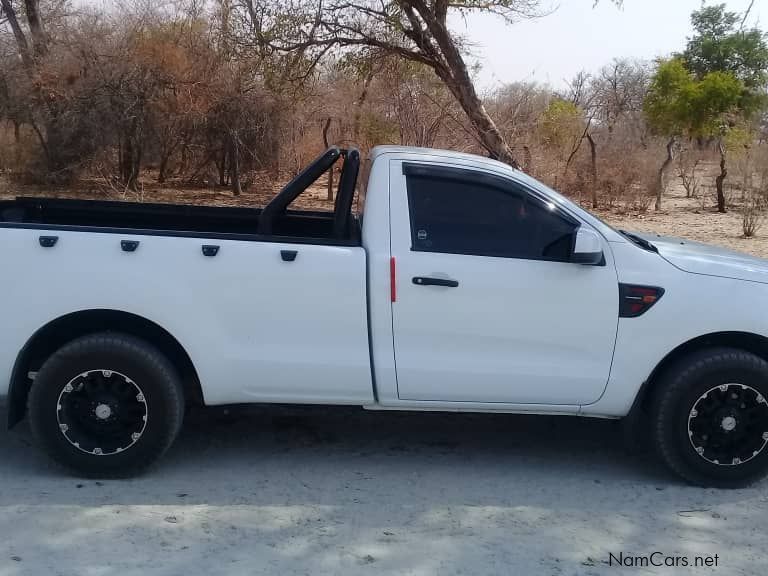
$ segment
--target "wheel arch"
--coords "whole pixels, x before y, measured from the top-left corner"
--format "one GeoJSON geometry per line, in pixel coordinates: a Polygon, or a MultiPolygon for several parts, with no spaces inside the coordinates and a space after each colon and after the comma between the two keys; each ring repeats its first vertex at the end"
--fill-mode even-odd
{"type": "Polygon", "coordinates": [[[647,411],[650,407],[661,380],[661,376],[683,358],[692,353],[709,348],[720,347],[734,348],[752,353],[768,362],[768,337],[753,333],[733,331],[723,331],[699,336],[679,345],[667,354],[655,367],[643,385],[633,407],[632,412],[639,410],[647,411]]]}
{"type": "Polygon", "coordinates": [[[177,369],[183,382],[186,401],[192,404],[203,404],[203,397],[197,371],[188,353],[175,337],[160,325],[139,315],[123,311],[108,309],[93,309],[74,312],[59,317],[49,322],[37,330],[29,339],[17,355],[12,372],[8,394],[8,428],[12,428],[22,420],[26,413],[27,398],[31,384],[28,373],[37,371],[47,358],[64,345],[77,338],[98,332],[117,331],[137,337],[157,347],[177,369]]]}

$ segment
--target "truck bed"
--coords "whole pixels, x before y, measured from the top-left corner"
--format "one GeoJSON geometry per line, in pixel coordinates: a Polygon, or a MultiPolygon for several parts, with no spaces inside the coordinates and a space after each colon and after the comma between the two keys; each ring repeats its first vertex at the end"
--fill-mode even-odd
{"type": "Polygon", "coordinates": [[[19,197],[14,200],[0,201],[0,227],[58,229],[86,229],[102,232],[116,232],[139,231],[143,234],[227,238],[246,240],[310,242],[320,244],[349,245],[360,245],[359,227],[356,218],[347,238],[333,237],[333,213],[318,211],[288,211],[276,220],[272,235],[261,235],[257,234],[257,226],[262,210],[257,208],[199,206],[108,201],[100,201],[19,197]]]}

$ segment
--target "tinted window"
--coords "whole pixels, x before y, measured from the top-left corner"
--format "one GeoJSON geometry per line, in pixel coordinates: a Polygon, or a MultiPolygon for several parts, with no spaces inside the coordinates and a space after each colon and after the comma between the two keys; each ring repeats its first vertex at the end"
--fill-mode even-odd
{"type": "Polygon", "coordinates": [[[413,250],[420,251],[465,254],[545,260],[569,261],[577,224],[537,199],[515,184],[499,177],[463,170],[405,166],[410,210],[413,250]]]}

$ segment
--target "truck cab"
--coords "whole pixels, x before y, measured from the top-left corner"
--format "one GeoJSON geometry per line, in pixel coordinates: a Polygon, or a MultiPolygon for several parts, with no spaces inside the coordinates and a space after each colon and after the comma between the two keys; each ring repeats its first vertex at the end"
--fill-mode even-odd
{"type": "MultiPolygon", "coordinates": [[[[618,321],[618,281],[608,240],[598,232],[599,223],[589,221],[559,197],[546,196],[519,173],[498,162],[467,155],[384,147],[373,150],[362,242],[368,251],[371,282],[369,288],[373,326],[392,326],[392,331],[373,332],[374,366],[395,363],[389,379],[377,372],[378,400],[384,405],[406,404],[416,406],[578,412],[581,405],[593,403],[601,396],[608,380],[618,321]],[[578,236],[592,241],[592,260],[579,260],[575,252],[578,236]]],[[[610,239],[616,233],[604,230],[610,239]]]]}

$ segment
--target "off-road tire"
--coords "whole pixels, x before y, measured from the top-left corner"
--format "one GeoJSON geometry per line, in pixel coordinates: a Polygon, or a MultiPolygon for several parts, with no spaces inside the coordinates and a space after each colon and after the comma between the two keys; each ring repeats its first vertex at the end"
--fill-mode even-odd
{"type": "Polygon", "coordinates": [[[28,414],[33,435],[37,443],[57,462],[77,474],[88,477],[129,477],[141,472],[159,459],[174,442],[182,426],[184,411],[183,389],[177,371],[164,355],[152,345],[135,337],[119,333],[105,332],[79,338],[65,345],[44,362],[34,379],[28,398],[28,414]],[[61,431],[60,414],[64,388],[79,375],[89,371],[108,374],[112,371],[124,375],[140,387],[143,405],[146,411],[141,435],[133,444],[117,453],[98,455],[84,451],[61,431]]]}
{"type": "MultiPolygon", "coordinates": [[[[661,458],[671,470],[684,479],[696,485],[726,488],[738,488],[747,486],[768,475],[768,446],[764,446],[750,459],[736,465],[714,464],[697,452],[690,433],[691,412],[704,395],[718,385],[744,385],[768,398],[768,362],[753,354],[742,350],[726,348],[712,348],[693,353],[679,361],[662,375],[655,389],[652,413],[652,433],[654,443],[661,458]]],[[[752,433],[749,438],[758,438],[752,433]]]]}

